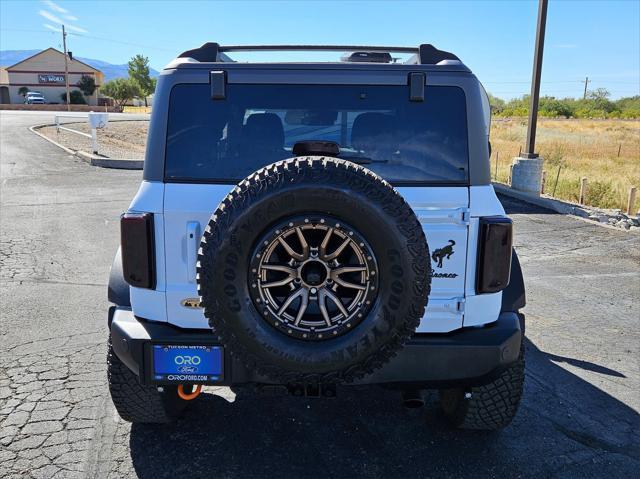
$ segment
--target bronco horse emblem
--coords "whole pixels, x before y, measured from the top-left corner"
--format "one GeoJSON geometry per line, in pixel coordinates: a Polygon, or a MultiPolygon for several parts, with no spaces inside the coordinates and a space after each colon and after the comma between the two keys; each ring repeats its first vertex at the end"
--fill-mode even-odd
{"type": "Polygon", "coordinates": [[[448,259],[454,254],[453,246],[456,244],[455,241],[450,239],[449,241],[449,245],[443,247],[435,250],[431,256],[433,261],[438,263],[437,264],[438,269],[443,267],[443,261],[445,258],[448,259]]]}

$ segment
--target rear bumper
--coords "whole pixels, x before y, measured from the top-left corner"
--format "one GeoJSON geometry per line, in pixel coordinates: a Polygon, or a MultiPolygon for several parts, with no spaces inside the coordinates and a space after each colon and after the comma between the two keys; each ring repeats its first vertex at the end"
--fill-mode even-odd
{"type": "MultiPolygon", "coordinates": [[[[456,385],[479,385],[490,381],[518,358],[522,337],[520,323],[524,316],[514,312],[502,312],[496,322],[480,328],[466,328],[446,334],[416,334],[389,363],[354,384],[421,385],[425,387],[448,387],[456,385]]],[[[155,383],[152,379],[151,349],[153,344],[185,344],[222,346],[215,334],[208,330],[188,330],[174,327],[168,324],[141,320],[135,317],[130,309],[113,307],[110,311],[110,327],[114,352],[139,378],[143,384],[155,383]]],[[[225,349],[224,358],[224,373],[218,385],[235,385],[252,383],[263,384],[274,384],[270,379],[258,375],[236,360],[225,349]]]]}

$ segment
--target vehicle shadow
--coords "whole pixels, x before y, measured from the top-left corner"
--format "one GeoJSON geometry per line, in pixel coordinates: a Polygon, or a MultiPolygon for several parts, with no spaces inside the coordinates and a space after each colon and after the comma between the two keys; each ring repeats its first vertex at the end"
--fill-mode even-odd
{"type": "Polygon", "coordinates": [[[514,198],[504,195],[498,193],[497,196],[507,215],[516,214],[540,214],[557,215],[560,214],[553,210],[544,208],[533,204],[518,200],[514,198]]]}
{"type": "MultiPolygon", "coordinates": [[[[267,396],[254,393],[239,393],[233,404],[209,393],[195,401],[185,418],[170,426],[132,425],[129,448],[136,473],[143,478],[172,476],[199,477],[425,477],[429,476],[452,477],[485,476],[521,477],[630,475],[640,467],[640,415],[630,407],[555,363],[559,359],[544,353],[527,339],[527,377],[524,398],[518,415],[511,425],[499,434],[451,430],[439,412],[436,394],[430,394],[425,409],[408,411],[401,405],[399,393],[375,387],[342,388],[337,399],[303,399],[286,396],[267,396]]],[[[594,366],[577,360],[573,365],[598,372],[594,366]]]]}

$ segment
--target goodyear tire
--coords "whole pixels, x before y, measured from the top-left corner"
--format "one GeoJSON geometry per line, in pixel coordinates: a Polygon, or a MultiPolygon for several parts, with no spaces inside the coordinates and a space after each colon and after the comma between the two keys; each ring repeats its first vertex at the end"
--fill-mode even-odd
{"type": "Polygon", "coordinates": [[[239,183],[217,208],[204,232],[198,257],[198,286],[205,315],[225,346],[251,370],[280,383],[305,383],[350,382],[379,368],[392,358],[414,332],[424,314],[431,283],[431,272],[428,247],[421,225],[407,203],[389,184],[370,171],[353,163],[333,158],[309,157],[282,161],[263,168],[239,183]]]}
{"type": "Polygon", "coordinates": [[[462,429],[493,431],[499,430],[509,425],[516,414],[522,397],[525,377],[525,349],[523,340],[518,359],[504,371],[493,381],[485,385],[466,389],[449,389],[440,391],[440,400],[442,409],[447,419],[454,427],[462,429]]]}
{"type": "Polygon", "coordinates": [[[154,423],[159,424],[172,422],[181,417],[189,403],[177,397],[177,386],[166,386],[161,394],[156,387],[141,385],[136,375],[118,358],[113,349],[110,338],[109,337],[107,360],[108,383],[112,401],[121,418],[131,423],[154,423]]]}

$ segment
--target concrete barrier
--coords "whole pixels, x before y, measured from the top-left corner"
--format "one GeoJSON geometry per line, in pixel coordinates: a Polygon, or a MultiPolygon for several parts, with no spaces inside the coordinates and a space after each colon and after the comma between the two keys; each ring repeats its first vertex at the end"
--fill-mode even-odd
{"type": "Polygon", "coordinates": [[[529,159],[529,158],[516,157],[513,161],[512,168],[511,187],[516,190],[532,194],[539,195],[541,191],[542,174],[544,162],[542,158],[529,159]]]}

